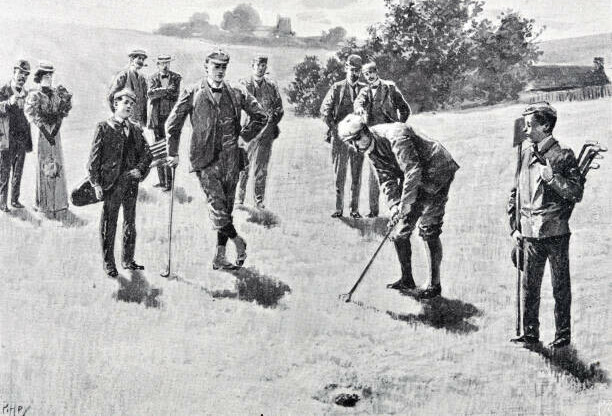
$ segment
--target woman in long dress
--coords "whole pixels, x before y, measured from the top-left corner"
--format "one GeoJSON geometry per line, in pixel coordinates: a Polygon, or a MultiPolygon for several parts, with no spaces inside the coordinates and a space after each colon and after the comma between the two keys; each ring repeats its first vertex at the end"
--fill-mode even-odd
{"type": "Polygon", "coordinates": [[[71,95],[63,86],[52,87],[53,65],[41,63],[34,76],[34,83],[41,84],[39,88],[29,92],[24,109],[25,114],[31,125],[32,137],[37,143],[37,151],[38,169],[36,183],[36,190],[35,209],[48,216],[56,218],[60,212],[67,210],[68,206],[68,196],[64,166],[60,128],[64,117],[66,117],[71,108],[71,95]]]}

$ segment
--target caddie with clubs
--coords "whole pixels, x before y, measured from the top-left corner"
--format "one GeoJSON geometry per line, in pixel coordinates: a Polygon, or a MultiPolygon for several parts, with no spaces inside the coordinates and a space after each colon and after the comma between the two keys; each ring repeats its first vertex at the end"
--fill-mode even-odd
{"type": "Polygon", "coordinates": [[[113,103],[113,116],[97,125],[87,167],[90,181],[93,186],[97,200],[104,200],[100,228],[104,271],[110,277],[116,277],[118,273],[115,263],[114,248],[119,207],[123,207],[123,238],[122,265],[124,269],[141,270],[145,268],[134,260],[136,240],[136,208],[139,184],[148,174],[152,158],[149,148],[140,126],[128,120],[136,103],[137,97],[133,91],[125,89],[115,93],[113,103]]]}
{"type": "Polygon", "coordinates": [[[520,164],[517,170],[517,185],[511,190],[508,208],[508,213],[513,238],[523,249],[523,270],[521,306],[523,334],[511,341],[528,345],[539,343],[539,309],[542,278],[547,259],[550,263],[551,276],[555,306],[554,312],[556,329],[554,341],[548,345],[552,348],[559,348],[568,345],[571,339],[571,320],[570,316],[571,296],[569,261],[569,249],[570,231],[568,222],[575,204],[582,199],[584,182],[579,170],[578,162],[572,150],[561,145],[552,135],[557,119],[557,111],[545,101],[528,106],[523,113],[525,124],[524,131],[527,139],[523,144],[520,164]],[[520,206],[518,224],[515,217],[517,198],[520,206]]]}
{"type": "Polygon", "coordinates": [[[207,55],[205,63],[207,76],[197,83],[184,89],[181,94],[166,123],[168,162],[172,167],[178,165],[179,160],[178,153],[181,131],[187,116],[190,116],[193,129],[191,137],[190,150],[191,171],[196,173],[207,200],[209,214],[213,227],[217,232],[217,246],[212,265],[213,269],[235,269],[243,264],[246,258],[246,242],[237,232],[233,224],[232,214],[240,166],[239,136],[247,143],[257,136],[266,124],[268,118],[264,110],[254,97],[242,86],[236,88],[224,80],[230,56],[221,49],[215,49],[207,55]],[[237,255],[235,265],[226,259],[226,243],[230,238],[235,245],[237,255]],[[241,110],[249,116],[249,122],[241,127],[241,110]]]}
{"type": "Polygon", "coordinates": [[[394,242],[401,269],[401,278],[386,287],[427,299],[441,295],[440,270],[442,258],[442,245],[440,237],[450,186],[459,167],[450,154],[440,143],[415,132],[411,127],[404,123],[386,123],[368,127],[361,116],[351,113],[338,126],[339,137],[358,151],[367,155],[376,170],[382,190],[392,214],[389,226],[394,228],[391,238],[394,242]],[[419,233],[425,243],[429,261],[430,283],[424,290],[417,290],[412,272],[411,256],[412,252],[410,238],[418,221],[419,233]]]}

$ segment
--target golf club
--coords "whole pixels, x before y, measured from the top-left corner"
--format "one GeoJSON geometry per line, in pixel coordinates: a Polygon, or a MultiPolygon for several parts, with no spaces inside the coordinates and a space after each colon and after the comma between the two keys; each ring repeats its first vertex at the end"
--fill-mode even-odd
{"type": "Polygon", "coordinates": [[[159,274],[163,277],[169,278],[171,274],[171,258],[172,236],[173,209],[174,196],[175,188],[175,178],[176,166],[173,166],[172,169],[171,192],[170,201],[169,220],[168,229],[168,260],[166,269],[159,274]]]}

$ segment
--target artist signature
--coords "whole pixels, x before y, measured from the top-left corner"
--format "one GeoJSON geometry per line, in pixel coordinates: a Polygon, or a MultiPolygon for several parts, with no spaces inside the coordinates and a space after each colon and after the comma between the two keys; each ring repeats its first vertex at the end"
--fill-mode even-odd
{"type": "Polygon", "coordinates": [[[28,412],[30,410],[30,406],[25,406],[20,404],[3,402],[2,401],[1,406],[0,416],[25,416],[28,412]]]}

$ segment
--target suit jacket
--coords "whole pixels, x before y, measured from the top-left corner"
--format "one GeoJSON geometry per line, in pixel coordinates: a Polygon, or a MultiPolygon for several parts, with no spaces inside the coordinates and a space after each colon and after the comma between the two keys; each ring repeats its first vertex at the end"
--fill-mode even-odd
{"type": "MultiPolygon", "coordinates": [[[[215,161],[216,161],[222,148],[221,136],[217,134],[218,129],[219,109],[206,79],[203,79],[198,83],[184,89],[166,122],[167,151],[169,156],[177,156],[181,131],[187,116],[191,116],[192,132],[190,144],[190,162],[192,171],[202,170],[215,161]]],[[[258,135],[267,122],[268,118],[264,110],[254,97],[244,87],[236,88],[225,82],[221,85],[230,96],[236,117],[234,121],[236,136],[240,136],[245,142],[249,142],[258,135]],[[241,109],[249,116],[249,122],[242,127],[240,121],[241,109]]]]}
{"type": "MultiPolygon", "coordinates": [[[[264,77],[259,87],[252,76],[248,78],[241,80],[241,84],[245,87],[248,92],[255,97],[266,113],[268,117],[267,126],[262,130],[261,134],[266,134],[273,139],[276,139],[281,132],[277,126],[284,115],[282,99],[277,85],[273,82],[264,77]]],[[[247,117],[246,123],[250,122],[247,117]]]]}
{"type": "Polygon", "coordinates": [[[403,123],[390,123],[373,126],[369,130],[374,143],[368,155],[376,170],[381,188],[387,199],[389,208],[398,205],[401,213],[408,213],[412,205],[418,198],[420,191],[425,191],[431,194],[435,194],[452,180],[459,167],[448,151],[437,141],[427,138],[421,134],[417,134],[411,127],[403,123]]]}
{"type": "Polygon", "coordinates": [[[148,98],[148,106],[147,110],[148,116],[148,120],[147,127],[151,129],[163,126],[179,96],[180,90],[180,86],[182,77],[177,73],[169,71],[168,78],[168,84],[165,89],[162,85],[161,72],[156,72],[149,78],[147,94],[148,98]]]}
{"type": "Polygon", "coordinates": [[[370,85],[363,89],[360,93],[354,104],[354,111],[359,114],[363,114],[367,115],[367,124],[370,126],[383,123],[401,122],[405,122],[411,113],[410,107],[397,87],[392,81],[380,80],[380,84],[375,93],[370,85]]]}
{"type": "MultiPolygon", "coordinates": [[[[328,91],[321,105],[320,111],[323,119],[327,126],[331,128],[335,127],[345,116],[353,112],[353,108],[354,100],[351,98],[347,79],[334,83],[328,91]]],[[[358,95],[366,86],[367,84],[357,81],[358,95]]]]}
{"type": "MultiPolygon", "coordinates": [[[[8,100],[14,93],[10,82],[0,88],[0,150],[8,149],[9,143],[14,140],[22,140],[27,152],[32,151],[32,142],[30,126],[25,116],[24,109],[17,106],[9,104],[8,100]],[[16,123],[22,124],[23,137],[14,137],[10,127],[16,123]]],[[[27,91],[24,87],[24,99],[27,95],[27,91]]]]}
{"type": "MultiPolygon", "coordinates": [[[[111,118],[97,124],[87,167],[91,184],[95,186],[100,185],[104,191],[110,189],[124,172],[122,168],[124,141],[127,139],[115,119],[111,118]]],[[[126,165],[129,170],[136,168],[142,173],[141,182],[145,178],[149,171],[152,158],[148,145],[143,135],[142,128],[128,120],[129,134],[129,139],[134,141],[134,153],[127,155],[126,165]]]]}
{"type": "Polygon", "coordinates": [[[515,185],[511,190],[507,210],[511,229],[520,231],[524,237],[533,238],[544,238],[562,235],[570,232],[568,221],[576,203],[582,199],[584,187],[584,181],[579,172],[578,163],[572,150],[561,146],[558,141],[551,137],[543,145],[539,150],[540,155],[545,159],[549,160],[553,170],[553,178],[551,182],[547,183],[540,178],[540,165],[535,156],[529,157],[532,153],[527,149],[523,149],[520,174],[518,168],[515,177],[515,185]],[[520,209],[520,222],[518,225],[515,218],[517,189],[516,183],[519,183],[520,209]],[[530,180],[536,183],[535,189],[530,184],[530,180]]]}
{"type": "Polygon", "coordinates": [[[114,112],[113,103],[115,93],[124,89],[124,88],[128,88],[135,92],[137,98],[131,119],[134,121],[140,123],[143,127],[147,121],[147,94],[148,88],[146,78],[139,72],[135,71],[131,71],[127,68],[117,73],[111,84],[108,96],[108,99],[111,111],[114,112]]]}

